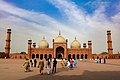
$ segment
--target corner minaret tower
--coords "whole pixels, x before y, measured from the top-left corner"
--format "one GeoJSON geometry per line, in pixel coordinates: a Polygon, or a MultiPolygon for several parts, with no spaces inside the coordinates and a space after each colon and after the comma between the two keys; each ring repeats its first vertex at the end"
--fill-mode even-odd
{"type": "Polygon", "coordinates": [[[31,59],[32,58],[31,55],[31,50],[32,46],[31,48],[32,42],[32,40],[28,40],[28,58],[31,59]]]}
{"type": "Polygon", "coordinates": [[[108,54],[113,54],[112,42],[111,35],[111,31],[109,29],[107,32],[107,37],[108,49],[108,54]]]}
{"type": "Polygon", "coordinates": [[[92,56],[92,41],[88,41],[88,51],[89,49],[88,55],[90,59],[92,56]]]}
{"type": "Polygon", "coordinates": [[[7,29],[7,36],[5,48],[5,53],[6,57],[9,57],[10,51],[10,47],[11,35],[11,29],[7,29]]]}

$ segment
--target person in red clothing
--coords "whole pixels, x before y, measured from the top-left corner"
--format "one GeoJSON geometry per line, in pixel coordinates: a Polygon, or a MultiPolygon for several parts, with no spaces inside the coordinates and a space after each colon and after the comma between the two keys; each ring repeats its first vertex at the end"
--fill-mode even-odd
{"type": "Polygon", "coordinates": [[[73,66],[74,61],[73,61],[71,57],[70,63],[70,67],[72,70],[73,66]]]}

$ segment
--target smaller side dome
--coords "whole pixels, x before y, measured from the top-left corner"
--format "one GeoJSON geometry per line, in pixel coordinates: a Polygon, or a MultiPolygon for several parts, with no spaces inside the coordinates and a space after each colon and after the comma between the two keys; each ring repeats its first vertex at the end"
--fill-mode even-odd
{"type": "Polygon", "coordinates": [[[44,39],[40,41],[39,49],[40,48],[49,48],[49,44],[48,43],[45,39],[45,37],[42,38],[44,39]]]}
{"type": "Polygon", "coordinates": [[[71,43],[71,48],[81,48],[81,45],[78,40],[77,41],[75,36],[75,40],[71,43]]]}

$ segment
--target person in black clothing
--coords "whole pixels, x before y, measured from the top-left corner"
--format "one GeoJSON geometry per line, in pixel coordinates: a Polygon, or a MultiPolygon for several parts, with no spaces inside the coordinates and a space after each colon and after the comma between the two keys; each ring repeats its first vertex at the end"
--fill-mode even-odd
{"type": "Polygon", "coordinates": [[[101,57],[99,60],[100,64],[101,62],[101,57]]]}
{"type": "Polygon", "coordinates": [[[104,65],[106,63],[106,59],[104,57],[104,65]]]}
{"type": "Polygon", "coordinates": [[[34,67],[36,67],[37,61],[38,60],[34,59],[34,67]]]}
{"type": "Polygon", "coordinates": [[[31,58],[30,61],[30,68],[33,67],[33,63],[31,58]]]}
{"type": "Polygon", "coordinates": [[[57,62],[56,58],[54,58],[53,65],[52,73],[55,72],[56,74],[56,68],[57,62]]]}

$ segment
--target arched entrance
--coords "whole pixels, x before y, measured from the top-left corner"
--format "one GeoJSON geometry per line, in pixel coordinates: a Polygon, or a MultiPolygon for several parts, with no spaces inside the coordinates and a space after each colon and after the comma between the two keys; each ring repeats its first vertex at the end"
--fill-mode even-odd
{"type": "Polygon", "coordinates": [[[47,54],[46,55],[45,53],[44,58],[47,59],[47,54]]]}
{"type": "Polygon", "coordinates": [[[71,54],[69,54],[68,57],[68,59],[71,59],[71,54]]]}
{"type": "Polygon", "coordinates": [[[43,59],[43,54],[40,54],[40,59],[43,59]]]}
{"type": "Polygon", "coordinates": [[[53,55],[49,54],[49,58],[52,58],[52,56],[53,55]]]}
{"type": "Polygon", "coordinates": [[[56,48],[56,58],[61,59],[63,58],[64,52],[64,48],[63,47],[60,47],[56,48]]]}
{"type": "Polygon", "coordinates": [[[79,59],[79,54],[77,54],[77,59],[79,59]]]}
{"type": "Polygon", "coordinates": [[[87,59],[88,55],[86,53],[85,55],[85,59],[87,59]]]}
{"type": "Polygon", "coordinates": [[[32,59],[36,58],[35,57],[35,54],[32,54],[32,59]]]}
{"type": "Polygon", "coordinates": [[[82,60],[84,55],[82,54],[81,54],[81,58],[82,60]]]}
{"type": "Polygon", "coordinates": [[[36,54],[36,58],[39,58],[39,54],[36,54]]]}
{"type": "Polygon", "coordinates": [[[73,54],[73,59],[75,59],[75,54],[73,54]]]}

